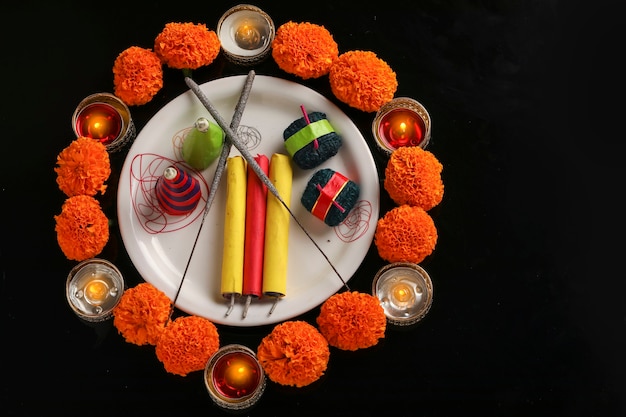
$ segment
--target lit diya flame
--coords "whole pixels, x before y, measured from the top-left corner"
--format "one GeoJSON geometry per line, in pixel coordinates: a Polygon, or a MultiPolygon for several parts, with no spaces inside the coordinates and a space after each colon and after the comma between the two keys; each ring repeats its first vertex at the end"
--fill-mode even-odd
{"type": "Polygon", "coordinates": [[[219,392],[226,397],[233,399],[241,398],[251,394],[258,385],[260,381],[260,376],[258,364],[248,355],[240,353],[231,353],[226,355],[217,362],[213,375],[216,387],[219,392]]]}
{"type": "Polygon", "coordinates": [[[121,132],[122,126],[122,117],[113,106],[105,103],[95,103],[86,107],[78,114],[76,122],[76,129],[79,134],[99,141],[106,145],[112,142],[118,137],[121,132]]]}
{"type": "Polygon", "coordinates": [[[74,313],[84,320],[95,322],[106,320],[111,317],[113,308],[117,305],[124,290],[124,281],[120,271],[112,263],[103,259],[93,258],[77,264],[69,273],[66,284],[66,298],[74,313]]]}
{"type": "Polygon", "coordinates": [[[101,305],[106,299],[110,293],[110,289],[108,283],[101,279],[94,279],[88,283],[85,287],[84,292],[84,296],[87,301],[88,302],[93,305],[101,305]]]}
{"type": "Polygon", "coordinates": [[[265,374],[253,351],[246,346],[235,344],[223,346],[208,360],[204,375],[205,385],[213,401],[219,406],[228,410],[244,410],[254,405],[260,398],[264,391],[266,384],[265,374]]]}
{"type": "Polygon", "coordinates": [[[417,146],[425,149],[430,142],[431,134],[431,121],[430,116],[427,110],[422,104],[415,100],[407,97],[400,97],[392,100],[383,105],[378,111],[372,125],[372,132],[376,140],[379,147],[386,152],[390,153],[401,147],[410,146],[417,146]]]}
{"type": "Polygon", "coordinates": [[[410,286],[405,282],[402,281],[393,286],[390,292],[390,297],[392,301],[396,306],[401,307],[407,307],[413,305],[416,301],[416,292],[422,293],[420,290],[410,286]]]}
{"type": "Polygon", "coordinates": [[[397,262],[385,266],[378,271],[374,278],[372,285],[372,294],[379,299],[389,323],[401,326],[413,325],[422,319],[430,309],[433,297],[433,287],[429,274],[419,265],[406,262],[397,262]]]}
{"type": "Polygon", "coordinates": [[[240,26],[236,30],[234,38],[237,45],[244,49],[249,50],[253,50],[258,48],[263,45],[263,40],[260,32],[258,28],[248,20],[244,20],[240,26]]]}
{"type": "Polygon", "coordinates": [[[386,140],[393,149],[403,146],[419,146],[424,139],[426,127],[424,122],[420,116],[412,110],[406,109],[394,109],[383,117],[380,123],[379,130],[380,136],[386,140]]]}

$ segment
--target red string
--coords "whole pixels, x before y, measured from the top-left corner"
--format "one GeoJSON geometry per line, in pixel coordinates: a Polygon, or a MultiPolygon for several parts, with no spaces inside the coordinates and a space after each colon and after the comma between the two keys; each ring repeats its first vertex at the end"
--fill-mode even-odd
{"type": "MultiPolygon", "coordinates": [[[[304,118],[307,124],[307,125],[311,123],[307,113],[303,105],[300,105],[300,108],[302,112],[304,118]]],[[[317,138],[315,138],[313,142],[314,144],[314,149],[317,150],[319,146],[317,138]]]]}

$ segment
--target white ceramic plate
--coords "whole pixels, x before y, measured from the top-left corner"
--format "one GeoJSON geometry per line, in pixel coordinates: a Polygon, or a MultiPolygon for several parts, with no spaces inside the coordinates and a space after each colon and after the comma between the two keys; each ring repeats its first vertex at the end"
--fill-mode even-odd
{"type": "MultiPolygon", "coordinates": [[[[240,125],[239,136],[245,141],[251,154],[265,154],[270,158],[273,153],[286,153],[282,133],[293,121],[302,117],[301,104],[309,112],[322,111],[342,140],[342,145],[338,153],[316,168],[304,170],[295,166],[290,207],[296,217],[319,247],[315,245],[293,219],[290,224],[287,295],[279,300],[272,314],[268,315],[274,299],[265,297],[252,301],[247,316],[243,318],[243,297],[238,299],[231,314],[225,316],[229,303],[220,292],[224,213],[226,194],[226,173],[223,177],[214,200],[206,216],[191,259],[188,263],[202,220],[210,185],[217,166],[217,161],[201,172],[188,169],[179,153],[185,129],[190,128],[199,117],[213,118],[191,91],[182,94],[157,112],[139,133],[130,149],[121,172],[118,191],[118,220],[122,238],[131,260],[143,278],[167,294],[183,312],[204,317],[216,323],[233,326],[255,326],[271,324],[291,319],[316,307],[343,287],[342,279],[348,282],[363,260],[371,245],[379,212],[379,181],[374,160],[364,139],[357,127],[339,108],[320,94],[300,84],[273,77],[256,75],[240,125]],[[329,168],[341,173],[360,186],[359,202],[341,225],[330,227],[305,209],[300,199],[308,181],[316,170],[329,168]],[[160,210],[154,196],[155,181],[171,163],[183,167],[202,183],[203,200],[193,212],[184,216],[169,216],[160,210]],[[185,279],[177,297],[177,292],[186,268],[185,279]]],[[[205,83],[200,87],[225,121],[230,122],[245,81],[246,76],[232,76],[205,83]]],[[[239,151],[233,146],[229,156],[240,155],[239,151]]]]}

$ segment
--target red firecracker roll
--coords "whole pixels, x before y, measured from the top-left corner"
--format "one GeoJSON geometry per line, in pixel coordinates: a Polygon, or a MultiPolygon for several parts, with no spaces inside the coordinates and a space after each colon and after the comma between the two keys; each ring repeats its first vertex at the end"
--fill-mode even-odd
{"type": "MultiPolygon", "coordinates": [[[[246,297],[246,306],[244,309],[244,318],[247,313],[247,308],[252,298],[261,298],[262,291],[265,227],[267,188],[258,177],[250,165],[247,165],[246,213],[245,232],[243,288],[242,295],[246,297]]],[[[269,174],[269,159],[264,155],[256,155],[255,160],[262,169],[264,173],[269,174]]]]}

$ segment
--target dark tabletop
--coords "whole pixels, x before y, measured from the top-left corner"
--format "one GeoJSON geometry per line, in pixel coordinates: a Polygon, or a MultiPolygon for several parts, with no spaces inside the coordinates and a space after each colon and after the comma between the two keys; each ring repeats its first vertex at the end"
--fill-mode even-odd
{"type": "MultiPolygon", "coordinates": [[[[623,70],[619,14],[595,1],[590,8],[567,1],[401,1],[372,3],[334,0],[309,3],[256,1],[279,25],[290,20],[323,24],[333,35],[341,51],[372,50],[395,70],[399,84],[396,95],[416,98],[428,108],[433,122],[433,139],[428,149],[442,162],[445,196],[432,214],[439,236],[435,252],[422,264],[431,275],[436,295],[431,310],[418,326],[405,331],[389,328],[377,346],[353,352],[332,349],[327,372],[318,382],[300,389],[269,383],[263,398],[248,415],[287,416],[374,416],[626,416],[626,318],[624,294],[622,211],[615,201],[623,188],[612,185],[619,176],[623,133],[615,133],[624,106],[608,104],[620,99],[623,70]]],[[[112,64],[118,53],[132,45],[152,48],[154,38],[168,21],[203,23],[214,30],[221,14],[237,2],[153,2],[136,7],[133,2],[82,2],[73,5],[22,1],[3,6],[2,160],[1,199],[2,215],[2,408],[7,416],[82,415],[206,416],[223,414],[209,399],[199,371],[183,377],[166,373],[151,347],[128,344],[112,326],[90,326],[80,321],[69,308],[64,295],[65,276],[76,263],[65,258],[56,241],[53,216],[59,213],[64,197],[55,183],[55,156],[75,138],[69,122],[76,104],[90,93],[112,90],[112,64]]],[[[371,125],[374,115],[351,108],[332,96],[327,78],[303,81],[282,71],[271,58],[254,67],[256,73],[299,82],[323,94],[349,116],[372,146],[371,125]]],[[[130,108],[139,131],[162,106],[188,89],[179,72],[166,69],[163,89],[147,104],[130,108]]],[[[130,286],[143,281],[130,260],[114,221],[109,242],[101,255],[118,265],[130,286]]],[[[239,343],[255,348],[272,327],[234,328],[218,326],[222,344],[239,343]]],[[[374,246],[349,282],[352,289],[369,293],[374,274],[384,264],[374,246]]],[[[213,64],[193,73],[198,83],[248,72],[220,55],[213,64]]],[[[113,156],[112,189],[125,155],[113,156]]],[[[103,204],[108,217],[115,218],[115,193],[103,204]]],[[[381,187],[381,215],[394,206],[381,187]]],[[[387,160],[371,146],[380,172],[387,160]]],[[[314,323],[318,308],[296,318],[314,323]]]]}

